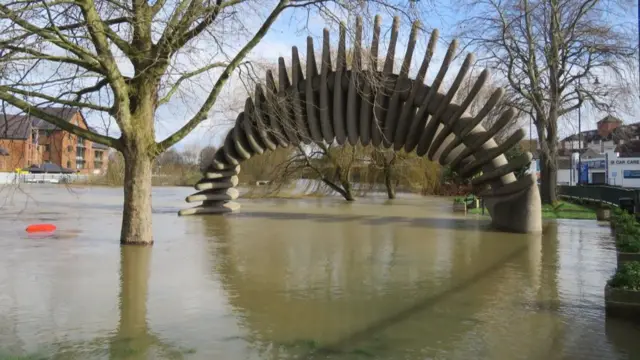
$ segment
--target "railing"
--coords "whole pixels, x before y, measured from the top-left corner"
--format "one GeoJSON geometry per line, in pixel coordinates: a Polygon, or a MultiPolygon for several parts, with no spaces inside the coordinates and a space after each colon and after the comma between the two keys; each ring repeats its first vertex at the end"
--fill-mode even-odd
{"type": "Polygon", "coordinates": [[[620,200],[622,198],[631,198],[635,204],[639,204],[640,196],[640,190],[606,185],[596,185],[568,186],[562,185],[558,187],[558,195],[567,198],[584,200],[594,202],[604,203],[619,206],[620,200]]]}
{"type": "Polygon", "coordinates": [[[32,183],[50,183],[55,184],[62,183],[87,182],[90,176],[83,174],[51,174],[47,173],[39,174],[28,174],[6,173],[0,173],[0,184],[9,184],[32,183]]]}

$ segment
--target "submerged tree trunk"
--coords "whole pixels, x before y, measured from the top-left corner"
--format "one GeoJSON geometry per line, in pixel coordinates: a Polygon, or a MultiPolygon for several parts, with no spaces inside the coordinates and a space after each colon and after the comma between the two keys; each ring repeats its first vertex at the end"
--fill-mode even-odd
{"type": "Polygon", "coordinates": [[[395,199],[396,197],[395,185],[392,180],[390,174],[385,174],[385,185],[387,192],[388,199],[395,199]]]}
{"type": "Polygon", "coordinates": [[[120,241],[122,245],[153,245],[152,228],[152,205],[151,201],[152,179],[152,158],[147,151],[141,150],[125,150],[124,154],[125,164],[124,195],[123,217],[121,235],[120,241]]]}
{"type": "Polygon", "coordinates": [[[339,185],[332,181],[325,176],[322,176],[320,180],[330,188],[340,194],[345,200],[350,201],[355,201],[355,199],[352,192],[352,188],[350,182],[346,181],[346,182],[341,180],[339,185]]]}
{"type": "Polygon", "coordinates": [[[389,199],[396,199],[396,188],[395,190],[396,185],[393,181],[393,166],[396,160],[396,155],[397,154],[393,153],[390,161],[388,163],[385,158],[384,169],[385,185],[387,193],[389,199]]]}

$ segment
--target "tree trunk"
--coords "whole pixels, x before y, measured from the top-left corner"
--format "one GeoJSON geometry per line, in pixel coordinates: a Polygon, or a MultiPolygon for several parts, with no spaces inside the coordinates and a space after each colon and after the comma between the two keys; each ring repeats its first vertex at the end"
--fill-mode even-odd
{"type": "Polygon", "coordinates": [[[540,157],[540,165],[541,177],[540,186],[541,202],[544,204],[552,204],[557,201],[556,189],[557,179],[557,171],[556,166],[553,166],[557,160],[555,154],[549,153],[541,152],[540,157]]]}
{"type": "Polygon", "coordinates": [[[389,171],[385,171],[385,184],[387,192],[388,198],[391,199],[395,199],[396,197],[395,185],[392,180],[391,172],[389,171]]]}
{"type": "Polygon", "coordinates": [[[346,181],[342,181],[342,187],[344,190],[344,195],[345,200],[350,201],[355,201],[355,199],[352,192],[352,188],[351,184],[347,179],[346,181]]]}
{"type": "Polygon", "coordinates": [[[152,181],[152,157],[144,150],[125,150],[124,156],[125,162],[124,199],[123,216],[120,241],[122,245],[153,245],[152,228],[152,205],[151,201],[152,181]]]}

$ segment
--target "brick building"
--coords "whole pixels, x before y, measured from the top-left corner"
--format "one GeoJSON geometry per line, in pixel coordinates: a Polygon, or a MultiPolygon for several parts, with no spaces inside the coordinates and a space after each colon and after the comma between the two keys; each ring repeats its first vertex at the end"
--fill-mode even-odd
{"type": "MultiPolygon", "coordinates": [[[[103,145],[92,142],[64,131],[54,125],[32,115],[23,113],[15,115],[0,115],[0,147],[6,149],[9,155],[4,157],[0,163],[0,171],[14,171],[18,169],[27,169],[34,165],[41,165],[47,163],[53,163],[65,168],[71,169],[84,174],[101,174],[106,170],[109,148],[103,145]]],[[[61,118],[85,129],[89,128],[85,118],[77,108],[48,107],[40,109],[61,118]]]]}

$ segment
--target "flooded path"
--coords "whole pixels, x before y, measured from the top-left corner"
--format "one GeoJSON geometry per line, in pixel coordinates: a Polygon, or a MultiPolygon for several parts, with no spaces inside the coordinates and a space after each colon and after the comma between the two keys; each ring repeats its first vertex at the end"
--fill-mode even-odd
{"type": "Polygon", "coordinates": [[[244,200],[241,213],[220,217],[176,217],[177,210],[185,206],[184,197],[192,192],[190,188],[158,188],[154,190],[154,230],[156,235],[154,248],[120,247],[118,243],[122,199],[120,189],[81,188],[70,191],[61,187],[34,184],[19,191],[3,189],[0,211],[0,359],[14,357],[29,359],[483,359],[640,359],[640,328],[621,321],[604,320],[603,286],[615,267],[615,253],[609,226],[592,221],[565,220],[548,223],[543,237],[501,233],[490,230],[488,220],[475,216],[456,216],[450,213],[450,202],[436,198],[406,197],[389,202],[383,199],[363,199],[351,204],[336,199],[274,200],[244,200]],[[52,222],[60,229],[54,238],[28,239],[23,228],[33,222],[52,222]]]}

